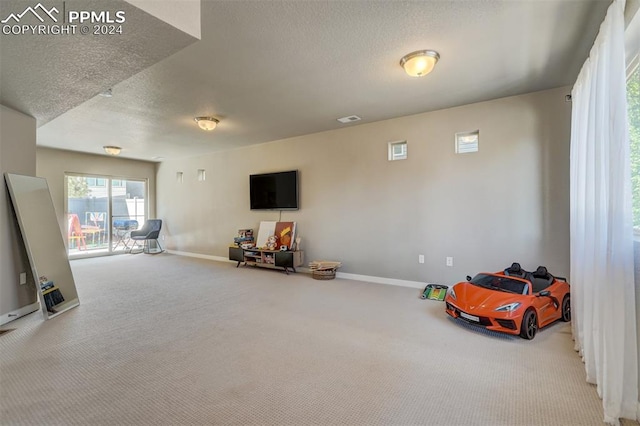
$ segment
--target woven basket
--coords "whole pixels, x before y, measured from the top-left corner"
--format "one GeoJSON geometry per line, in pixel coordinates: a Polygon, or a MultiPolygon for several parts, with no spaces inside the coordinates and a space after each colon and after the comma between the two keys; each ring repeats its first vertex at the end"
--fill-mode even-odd
{"type": "Polygon", "coordinates": [[[331,280],[335,278],[336,274],[336,270],[335,269],[332,269],[328,270],[316,270],[312,271],[312,278],[318,280],[331,280]]]}

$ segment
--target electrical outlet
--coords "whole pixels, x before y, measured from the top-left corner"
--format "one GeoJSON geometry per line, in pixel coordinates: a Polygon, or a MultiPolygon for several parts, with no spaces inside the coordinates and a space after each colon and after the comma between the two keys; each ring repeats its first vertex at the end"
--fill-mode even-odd
{"type": "Polygon", "coordinates": [[[19,275],[19,284],[21,285],[25,285],[27,281],[26,273],[25,272],[21,272],[19,275]]]}
{"type": "Polygon", "coordinates": [[[446,257],[446,266],[451,267],[453,266],[453,257],[446,257]]]}
{"type": "Polygon", "coordinates": [[[419,260],[417,261],[421,264],[424,264],[425,260],[424,255],[420,254],[422,255],[419,255],[419,260]]]}

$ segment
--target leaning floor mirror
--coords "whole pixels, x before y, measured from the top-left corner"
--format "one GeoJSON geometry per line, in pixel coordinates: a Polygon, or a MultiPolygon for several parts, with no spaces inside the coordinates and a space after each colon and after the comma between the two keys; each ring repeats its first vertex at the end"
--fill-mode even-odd
{"type": "Polygon", "coordinates": [[[46,320],[52,318],[70,309],[79,305],[79,300],[63,239],[46,179],[42,178],[5,173],[5,177],[33,274],[43,314],[46,320]]]}

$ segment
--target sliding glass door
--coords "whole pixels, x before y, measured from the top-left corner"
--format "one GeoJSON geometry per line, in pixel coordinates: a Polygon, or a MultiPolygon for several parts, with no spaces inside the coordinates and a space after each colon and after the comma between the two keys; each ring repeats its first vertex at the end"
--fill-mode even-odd
{"type": "Polygon", "coordinates": [[[147,210],[146,205],[146,181],[137,180],[111,179],[111,208],[112,240],[111,251],[127,251],[131,246],[132,242],[129,237],[130,231],[138,229],[143,225],[146,219],[147,210]]]}
{"type": "Polygon", "coordinates": [[[68,252],[70,257],[91,256],[116,252],[124,252],[131,247],[130,232],[142,226],[147,217],[147,180],[126,179],[107,176],[66,174],[66,208],[68,252]]]}

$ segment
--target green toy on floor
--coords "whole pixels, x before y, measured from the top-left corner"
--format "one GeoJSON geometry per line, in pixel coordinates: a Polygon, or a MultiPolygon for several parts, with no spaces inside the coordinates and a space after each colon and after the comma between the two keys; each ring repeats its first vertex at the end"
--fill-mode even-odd
{"type": "Polygon", "coordinates": [[[421,296],[422,299],[429,299],[443,301],[446,295],[447,290],[449,286],[434,284],[428,284],[424,289],[421,296]]]}

